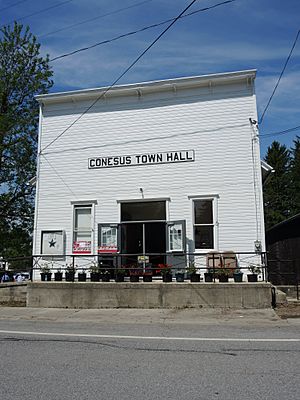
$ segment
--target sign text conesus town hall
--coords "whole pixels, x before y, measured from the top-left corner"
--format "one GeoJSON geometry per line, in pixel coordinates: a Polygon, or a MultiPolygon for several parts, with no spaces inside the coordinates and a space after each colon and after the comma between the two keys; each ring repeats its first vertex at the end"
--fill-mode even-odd
{"type": "Polygon", "coordinates": [[[115,156],[111,156],[91,158],[88,161],[88,169],[105,168],[115,167],[130,166],[143,165],[160,164],[170,163],[187,162],[191,162],[195,160],[194,150],[182,150],[184,151],[166,152],[155,153],[139,154],[131,155],[115,156]]]}

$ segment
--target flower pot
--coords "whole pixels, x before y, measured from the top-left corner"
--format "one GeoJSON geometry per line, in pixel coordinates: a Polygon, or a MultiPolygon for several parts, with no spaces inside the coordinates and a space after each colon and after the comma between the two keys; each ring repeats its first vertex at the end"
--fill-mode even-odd
{"type": "Polygon", "coordinates": [[[228,275],[220,274],[219,273],[218,279],[219,277],[219,282],[225,283],[223,282],[228,282],[228,275]]]}
{"type": "Polygon", "coordinates": [[[143,282],[152,282],[152,275],[143,275],[143,282]]]}
{"type": "Polygon", "coordinates": [[[248,274],[247,276],[248,282],[256,282],[258,281],[258,277],[257,274],[248,274]]]}
{"type": "Polygon", "coordinates": [[[130,275],[130,282],[139,282],[139,275],[130,275]]]}
{"type": "Polygon", "coordinates": [[[99,282],[100,280],[100,274],[97,272],[91,272],[90,275],[90,281],[93,282],[99,282]]]}
{"type": "Polygon", "coordinates": [[[191,273],[193,274],[190,274],[190,282],[200,282],[200,274],[195,273],[191,273]]]}
{"type": "Polygon", "coordinates": [[[213,273],[207,272],[208,273],[204,273],[204,278],[205,282],[213,282],[213,273]]]}
{"type": "Polygon", "coordinates": [[[75,276],[75,272],[66,272],[65,275],[65,280],[68,282],[74,282],[75,276]]]}
{"type": "Polygon", "coordinates": [[[63,276],[62,272],[55,272],[54,275],[54,280],[57,281],[62,281],[63,277],[63,276]]]}
{"type": "Polygon", "coordinates": [[[179,272],[175,274],[176,278],[176,282],[184,282],[184,273],[181,273],[179,272]]]}
{"type": "Polygon", "coordinates": [[[84,272],[80,272],[82,273],[78,273],[78,281],[81,282],[85,282],[86,280],[86,273],[84,272]]]}
{"type": "Polygon", "coordinates": [[[101,277],[102,282],[109,282],[110,280],[110,273],[108,274],[102,274],[101,277]]]}
{"type": "Polygon", "coordinates": [[[124,276],[125,275],[121,274],[116,273],[115,278],[115,282],[124,282],[124,276]]]}
{"type": "Polygon", "coordinates": [[[51,279],[52,273],[43,273],[39,274],[41,275],[41,281],[51,281],[51,279]]]}
{"type": "Polygon", "coordinates": [[[243,273],[235,273],[233,274],[234,282],[242,282],[243,280],[243,273]]]}
{"type": "Polygon", "coordinates": [[[167,283],[168,282],[172,282],[172,273],[166,273],[168,274],[163,274],[163,277],[162,275],[163,282],[167,283]]]}

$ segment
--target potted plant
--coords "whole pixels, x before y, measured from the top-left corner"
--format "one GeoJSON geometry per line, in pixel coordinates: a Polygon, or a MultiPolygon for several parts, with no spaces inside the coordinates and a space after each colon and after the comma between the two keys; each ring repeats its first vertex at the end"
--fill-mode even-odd
{"type": "Polygon", "coordinates": [[[250,264],[248,267],[248,270],[252,273],[247,275],[248,282],[257,282],[258,280],[258,275],[261,271],[261,270],[258,266],[254,264],[250,264]]]}
{"type": "Polygon", "coordinates": [[[182,270],[178,270],[175,274],[176,282],[184,282],[185,273],[186,272],[182,270]]]}
{"type": "Polygon", "coordinates": [[[221,269],[216,270],[216,274],[219,280],[219,282],[226,283],[224,282],[228,282],[229,275],[230,271],[228,269],[224,268],[219,268],[221,269]]]}
{"type": "Polygon", "coordinates": [[[51,281],[51,278],[52,274],[50,270],[50,267],[46,264],[45,264],[40,268],[41,272],[40,274],[41,276],[41,281],[51,281]]]}
{"type": "Polygon", "coordinates": [[[103,282],[109,282],[111,277],[111,272],[107,269],[101,269],[100,274],[100,278],[102,281],[103,282]]]}
{"type": "Polygon", "coordinates": [[[78,272],[78,281],[81,282],[85,282],[87,277],[87,275],[84,269],[83,268],[81,272],[78,272]]]}
{"type": "Polygon", "coordinates": [[[204,281],[207,282],[213,282],[214,274],[213,270],[212,269],[208,269],[207,272],[204,273],[204,281]]]}
{"type": "Polygon", "coordinates": [[[187,270],[188,275],[190,279],[190,282],[200,282],[200,274],[197,274],[197,269],[194,262],[190,262],[188,267],[187,270]]]}
{"type": "Polygon", "coordinates": [[[124,282],[124,280],[126,273],[126,268],[122,267],[116,269],[115,278],[115,282],[124,282]]]}
{"type": "Polygon", "coordinates": [[[234,271],[233,275],[234,281],[235,282],[242,282],[243,280],[243,274],[240,269],[240,268],[237,267],[234,271]]]}
{"type": "Polygon", "coordinates": [[[152,263],[148,263],[145,265],[145,269],[142,275],[143,275],[143,282],[152,282],[152,278],[153,274],[152,269],[152,263]]]}
{"type": "Polygon", "coordinates": [[[133,264],[130,268],[129,270],[130,282],[139,282],[139,277],[142,276],[143,272],[141,267],[138,265],[133,264]]]}
{"type": "Polygon", "coordinates": [[[172,282],[172,276],[171,265],[165,264],[158,264],[159,270],[160,274],[161,272],[163,282],[172,282]]]}
{"type": "Polygon", "coordinates": [[[89,269],[90,273],[90,281],[93,282],[99,282],[100,280],[100,270],[98,265],[96,261],[93,261],[89,269]]]}
{"type": "Polygon", "coordinates": [[[68,282],[74,282],[76,269],[75,270],[75,266],[72,264],[66,264],[65,280],[68,282]]]}
{"type": "Polygon", "coordinates": [[[62,281],[63,277],[63,275],[61,271],[61,268],[59,267],[54,274],[54,280],[57,281],[62,281]]]}

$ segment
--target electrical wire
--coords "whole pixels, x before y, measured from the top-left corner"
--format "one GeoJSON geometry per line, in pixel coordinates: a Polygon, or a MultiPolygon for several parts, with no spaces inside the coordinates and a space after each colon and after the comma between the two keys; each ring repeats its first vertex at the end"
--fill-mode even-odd
{"type": "Polygon", "coordinates": [[[29,1],[27,0],[22,0],[20,1],[19,1],[15,3],[0,9],[0,12],[4,11],[20,4],[29,1]]]}
{"type": "MultiPolygon", "coordinates": [[[[141,29],[125,33],[117,36],[113,38],[102,41],[86,47],[81,48],[65,54],[50,59],[50,62],[56,61],[63,58],[68,57],[77,53],[89,50],[93,48],[119,40],[119,39],[134,35],[141,32],[161,26],[166,24],[176,19],[175,17],[170,19],[154,24],[141,28],[141,29]]],[[[208,7],[202,8],[181,16],[180,19],[197,14],[198,13],[210,10],[226,4],[229,4],[238,0],[227,0],[208,7]]]]}
{"type": "Polygon", "coordinates": [[[65,187],[69,190],[72,195],[76,198],[76,196],[72,190],[67,184],[57,171],[50,162],[45,156],[45,155],[42,154],[43,157],[50,167],[54,172],[59,179],[61,180],[65,187]]]}
{"type": "Polygon", "coordinates": [[[167,135],[156,137],[152,137],[140,139],[133,139],[129,140],[103,144],[99,145],[94,145],[81,147],[69,148],[65,148],[61,150],[52,151],[44,152],[44,155],[56,154],[69,152],[73,152],[85,150],[103,148],[121,146],[125,146],[131,144],[143,143],[147,142],[160,140],[171,139],[178,137],[184,136],[185,137],[189,135],[197,135],[200,133],[215,133],[219,131],[228,129],[241,128],[249,125],[249,122],[244,124],[230,125],[227,126],[215,127],[211,129],[193,131],[191,132],[182,132],[175,134],[167,135]]]}
{"type": "Polygon", "coordinates": [[[9,22],[1,26],[0,29],[7,25],[8,25],[16,21],[20,21],[40,14],[50,10],[61,6],[68,3],[72,2],[74,0],[67,0],[65,1],[60,3],[43,9],[32,13],[16,19],[12,20],[9,22]]]}
{"type": "Polygon", "coordinates": [[[85,115],[100,99],[104,97],[107,92],[119,82],[122,77],[145,55],[160,39],[177,21],[197,0],[193,0],[168,26],[168,27],[164,29],[152,43],[138,56],[112,84],[99,96],[93,101],[91,105],[84,110],[72,123],[57,136],[47,145],[40,151],[42,152],[49,147],[61,137],[85,115]]]}
{"type": "Polygon", "coordinates": [[[56,33],[64,31],[96,20],[124,11],[134,8],[153,1],[154,0],[144,0],[144,1],[125,7],[109,12],[106,13],[83,21],[73,24],[67,26],[47,33],[46,34],[38,35],[39,39],[47,37],[56,33]]]}
{"type": "Polygon", "coordinates": [[[266,113],[273,98],[278,87],[282,77],[284,73],[289,61],[291,57],[297,42],[299,37],[300,31],[299,29],[296,36],[296,37],[293,43],[292,47],[286,60],[283,68],[281,72],[277,82],[270,97],[259,121],[259,124],[262,124],[264,117],[266,113]]]}
{"type": "Polygon", "coordinates": [[[300,125],[298,126],[281,131],[270,133],[265,134],[261,134],[260,137],[269,137],[274,136],[281,135],[295,131],[300,129],[300,125]]]}

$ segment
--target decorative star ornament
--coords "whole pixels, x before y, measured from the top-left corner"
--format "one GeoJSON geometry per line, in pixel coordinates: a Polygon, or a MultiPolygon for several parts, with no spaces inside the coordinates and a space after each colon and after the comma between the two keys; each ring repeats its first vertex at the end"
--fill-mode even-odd
{"type": "Polygon", "coordinates": [[[49,247],[55,247],[56,241],[55,241],[52,239],[49,243],[49,247]]]}

